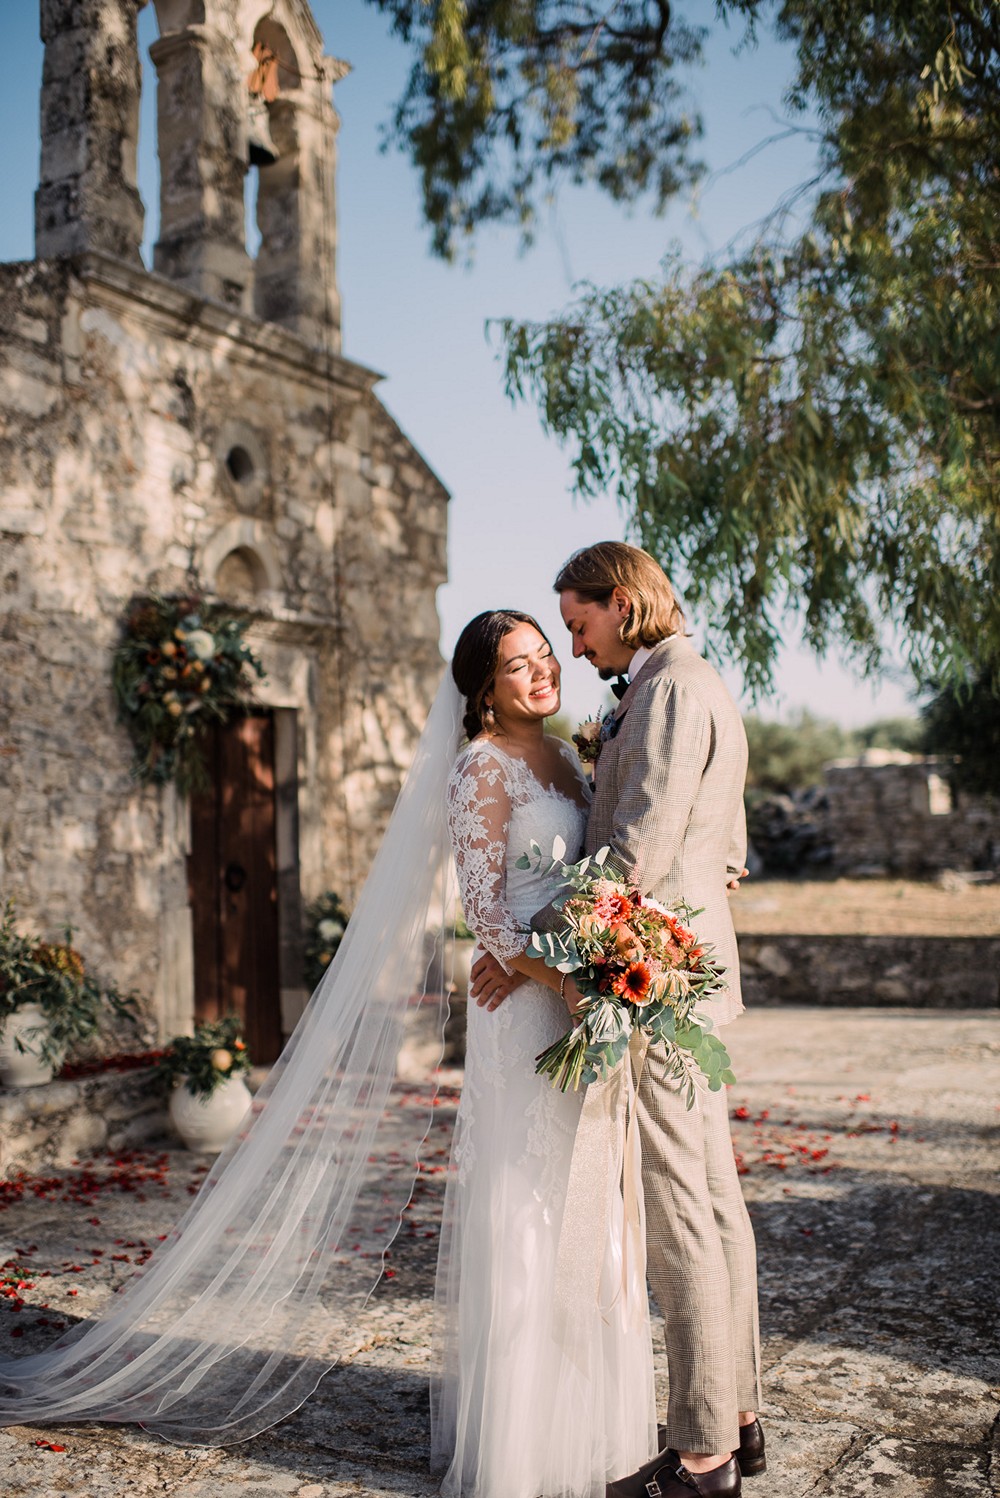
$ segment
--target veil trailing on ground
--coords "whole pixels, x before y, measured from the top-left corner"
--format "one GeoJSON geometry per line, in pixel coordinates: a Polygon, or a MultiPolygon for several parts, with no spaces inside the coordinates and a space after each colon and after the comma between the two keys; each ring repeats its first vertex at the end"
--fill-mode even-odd
{"type": "Polygon", "coordinates": [[[408,1005],[443,990],[445,950],[454,904],[444,791],[461,734],[462,700],[446,671],[400,797],[339,951],[260,1092],[241,1135],[222,1153],[187,1212],[145,1267],[132,1278],[97,1322],[80,1324],[48,1351],[0,1363],[0,1423],[101,1421],[134,1422],[184,1444],[220,1445],[251,1437],[296,1410],[350,1344],[353,1318],[382,1275],[382,1260],[412,1191],[418,1151],[429,1126],[432,1098],[413,1137],[413,1158],[399,1168],[398,1129],[391,1131],[386,1110],[408,1005]],[[392,1225],[379,1236],[361,1218],[364,1186],[378,1179],[379,1219],[392,1225]],[[351,1252],[363,1238],[370,1256],[351,1252]]]}

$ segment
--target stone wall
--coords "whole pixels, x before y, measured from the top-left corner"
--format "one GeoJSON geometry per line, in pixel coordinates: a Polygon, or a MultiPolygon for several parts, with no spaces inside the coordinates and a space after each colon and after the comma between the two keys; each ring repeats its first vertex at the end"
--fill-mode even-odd
{"type": "Polygon", "coordinates": [[[920,1006],[962,1009],[1000,1006],[1000,937],[967,937],[766,935],[739,935],[742,989],[747,1006],[779,1003],[860,1006],[920,1006]]]}
{"type": "Polygon", "coordinates": [[[968,795],[953,785],[953,762],[938,758],[917,758],[901,755],[888,762],[855,761],[833,762],[824,771],[823,841],[832,846],[832,866],[842,875],[893,875],[928,876],[946,869],[1000,871],[1000,800],[968,795]]]}
{"type": "Polygon", "coordinates": [[[1000,798],[970,795],[956,784],[955,761],[939,757],[922,758],[892,751],[869,751],[859,759],[833,762],[824,767],[824,784],[793,792],[753,795],[748,813],[752,844],[751,857],[772,876],[796,875],[822,869],[850,877],[931,877],[946,870],[1000,875],[1000,798]]]}

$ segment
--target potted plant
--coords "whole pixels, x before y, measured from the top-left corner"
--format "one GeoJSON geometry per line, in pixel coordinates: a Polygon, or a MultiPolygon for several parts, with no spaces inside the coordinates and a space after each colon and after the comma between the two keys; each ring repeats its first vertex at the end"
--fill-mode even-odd
{"type": "Polygon", "coordinates": [[[192,1036],[179,1036],[172,1039],[156,1068],[158,1076],[171,1088],[167,1114],[187,1148],[195,1151],[218,1153],[243,1121],[253,1101],[243,1077],[251,1068],[250,1057],[241,1035],[241,1022],[236,1016],[230,1016],[221,1020],[197,1025],[192,1036]]]}
{"type": "Polygon", "coordinates": [[[451,973],[448,992],[453,996],[465,998],[468,994],[473,956],[476,944],[476,937],[460,914],[455,920],[452,932],[453,937],[452,948],[451,973]]]}
{"type": "Polygon", "coordinates": [[[336,953],[343,938],[348,922],[348,916],[338,895],[332,891],[326,891],[306,907],[306,933],[304,955],[304,983],[310,994],[314,991],[336,953]]]}
{"type": "Polygon", "coordinates": [[[115,985],[99,980],[87,967],[81,954],[72,946],[72,930],[67,927],[63,943],[48,943],[16,929],[14,902],[9,899],[4,902],[0,928],[0,1081],[6,1087],[24,1087],[49,1082],[70,1048],[94,1037],[103,1018],[111,1014],[134,1024],[139,1010],[135,993],[123,994],[115,985]]]}

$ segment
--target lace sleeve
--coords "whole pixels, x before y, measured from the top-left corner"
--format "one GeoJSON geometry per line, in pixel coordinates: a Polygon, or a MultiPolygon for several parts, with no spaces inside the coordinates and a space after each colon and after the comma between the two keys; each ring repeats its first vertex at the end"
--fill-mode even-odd
{"type": "Polygon", "coordinates": [[[575,747],[560,738],[557,742],[563,758],[571,767],[587,802],[592,799],[592,788],[589,776],[584,773],[578,753],[575,747]]]}
{"type": "Polygon", "coordinates": [[[466,920],[484,946],[510,972],[509,960],[524,953],[531,931],[516,920],[506,902],[506,863],[511,801],[503,765],[488,751],[474,746],[459,757],[449,781],[447,795],[449,828],[466,920]]]}

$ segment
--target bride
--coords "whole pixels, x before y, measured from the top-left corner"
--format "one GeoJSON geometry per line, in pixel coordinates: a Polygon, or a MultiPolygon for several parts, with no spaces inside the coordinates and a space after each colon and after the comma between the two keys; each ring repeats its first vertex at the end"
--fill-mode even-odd
{"type": "Polygon", "coordinates": [[[589,1202],[587,1174],[572,1216],[607,1224],[598,1285],[566,1273],[577,1244],[561,1230],[582,1097],[562,1094],[534,1074],[534,1055],[567,1027],[556,974],[525,956],[529,916],[553,897],[542,880],[513,866],[531,841],[581,846],[587,795],[573,755],[542,729],[559,704],[559,668],[539,627],[526,614],[483,614],[467,627],[435,701],[403,789],[339,951],[254,1103],[252,1117],[218,1159],[184,1217],[96,1322],[81,1322],[46,1351],[0,1362],[0,1423],[130,1421],[185,1445],[222,1445],[257,1435],[300,1407],[332,1364],[356,1346],[358,1313],[375,1287],[408,1200],[434,1100],[428,1096],[408,1168],[399,1167],[398,1115],[390,1096],[406,1010],[415,997],[441,988],[441,952],[427,953],[427,930],[446,931],[451,916],[452,840],[469,921],[485,949],[528,978],[495,1014],[471,1006],[466,1077],[456,1130],[438,1271],[441,1365],[432,1400],[433,1447],[447,1494],[497,1498],[602,1498],[606,1479],[635,1469],[655,1448],[651,1355],[642,1268],[623,1266],[623,1213],[617,1188],[589,1202]],[[374,1187],[394,1227],[380,1243],[365,1238],[365,1202],[374,1187]],[[456,758],[463,717],[469,742],[456,758]]]}
{"type": "Polygon", "coordinates": [[[559,1327],[557,1287],[561,1223],[583,1094],[561,1092],[534,1072],[534,1058],[568,1028],[558,972],[525,955],[531,916],[555,896],[558,888],[515,866],[533,839],[545,849],[561,836],[574,860],[582,848],[589,795],[574,752],[543,725],[559,708],[560,667],[536,621],[512,610],[483,613],[466,627],[456,648],[451,672],[466,701],[464,725],[470,743],[460,752],[448,783],[449,826],[467,921],[483,947],[509,968],[528,977],[496,1012],[470,1004],[465,1076],[456,1126],[438,1279],[444,1314],[441,1381],[432,1401],[433,1454],[448,1466],[442,1492],[491,1498],[603,1498],[606,1481],[641,1465],[654,1449],[656,1435],[647,1298],[641,1274],[616,1297],[622,1279],[622,1202],[615,1182],[599,1294],[585,1285],[568,1287],[574,1292],[572,1346],[559,1327]]]}

